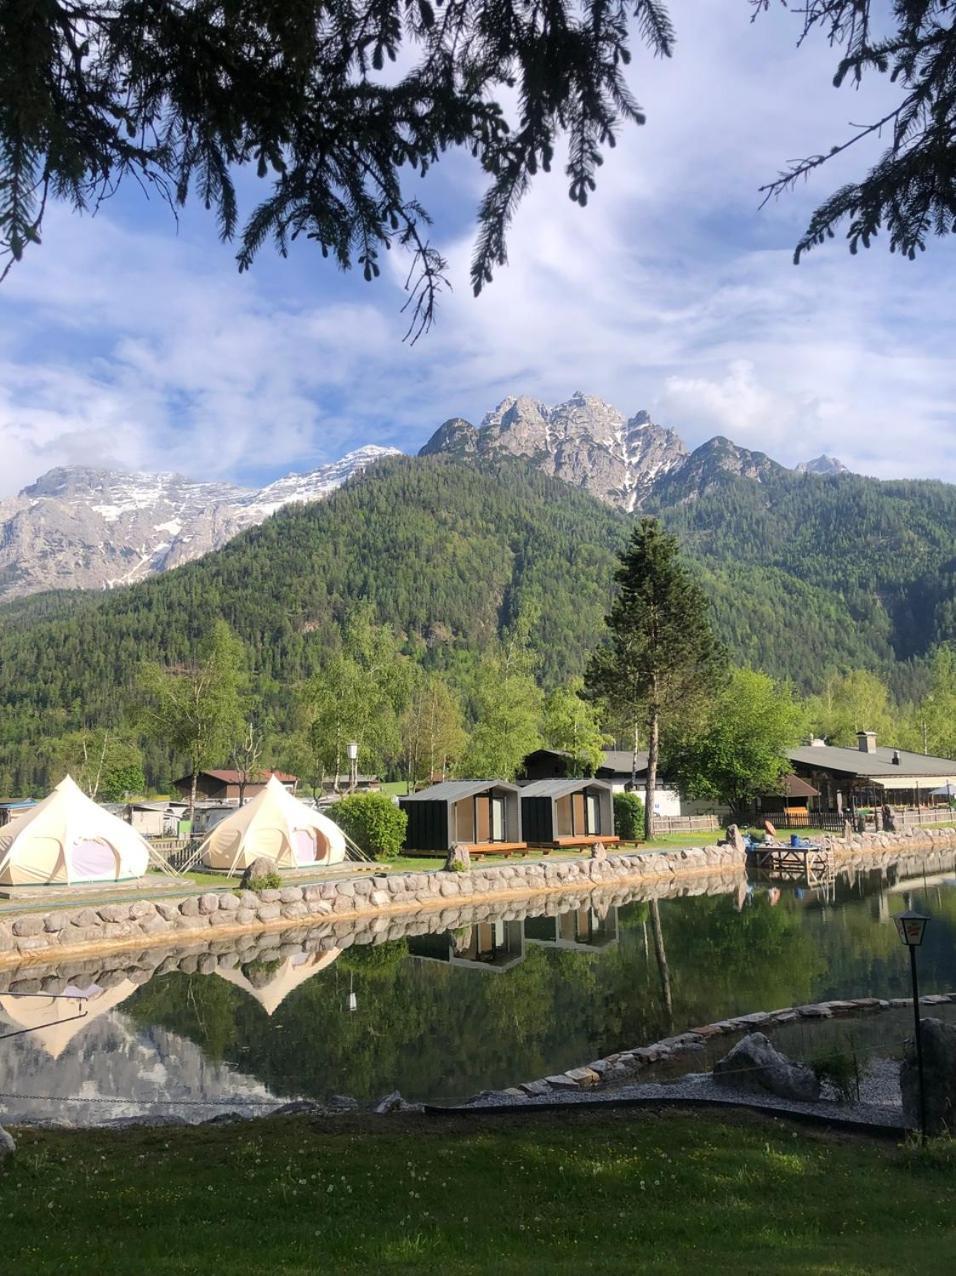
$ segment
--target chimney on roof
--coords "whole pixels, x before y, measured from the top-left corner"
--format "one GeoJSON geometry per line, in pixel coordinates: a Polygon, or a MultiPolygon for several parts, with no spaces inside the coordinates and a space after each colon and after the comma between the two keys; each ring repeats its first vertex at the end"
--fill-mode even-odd
{"type": "Polygon", "coordinates": [[[859,751],[869,754],[876,753],[877,743],[875,732],[869,731],[859,731],[857,735],[859,751]]]}
{"type": "Polygon", "coordinates": [[[901,758],[899,749],[894,749],[891,761],[893,766],[901,766],[901,758]]]}

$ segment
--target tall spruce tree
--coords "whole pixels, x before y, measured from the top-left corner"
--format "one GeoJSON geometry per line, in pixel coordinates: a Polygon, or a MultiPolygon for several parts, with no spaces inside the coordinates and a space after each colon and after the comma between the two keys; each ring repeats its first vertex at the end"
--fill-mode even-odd
{"type": "Polygon", "coordinates": [[[654,794],[656,789],[661,729],[675,714],[693,712],[696,705],[719,685],[726,655],[711,626],[709,602],[682,560],[676,538],[664,531],[657,520],[644,517],[634,530],[615,575],[620,590],[606,619],[607,641],[594,653],[586,677],[588,689],[634,723],[644,722],[648,745],[647,785],[645,807],[645,837],[652,838],[654,830],[654,794]]]}

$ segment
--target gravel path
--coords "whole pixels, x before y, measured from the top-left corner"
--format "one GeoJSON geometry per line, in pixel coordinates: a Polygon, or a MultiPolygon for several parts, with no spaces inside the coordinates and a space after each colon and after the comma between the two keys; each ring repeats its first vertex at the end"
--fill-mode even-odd
{"type": "Polygon", "coordinates": [[[765,1091],[732,1088],[714,1083],[710,1073],[691,1074],[672,1082],[623,1084],[613,1089],[563,1090],[539,1097],[519,1096],[502,1091],[484,1093],[463,1106],[468,1109],[541,1106],[556,1102],[595,1105],[622,1100],[655,1100],[700,1099],[730,1104],[745,1104],[779,1112],[790,1112],[815,1115],[864,1124],[902,1127],[903,1119],[899,1088],[899,1063],[889,1059],[873,1059],[862,1081],[860,1102],[843,1104],[828,1096],[815,1102],[801,1102],[781,1099],[765,1091]]]}

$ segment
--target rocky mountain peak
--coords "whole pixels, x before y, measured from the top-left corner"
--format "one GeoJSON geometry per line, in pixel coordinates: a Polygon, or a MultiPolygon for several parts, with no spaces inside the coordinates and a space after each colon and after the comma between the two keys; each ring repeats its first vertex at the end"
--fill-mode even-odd
{"type": "Polygon", "coordinates": [[[687,451],[676,434],[655,424],[645,410],[628,419],[621,411],[601,398],[578,391],[566,401],[552,407],[528,395],[508,396],[485,416],[479,429],[457,417],[444,423],[421,450],[422,456],[446,451],[460,456],[508,454],[533,460],[544,472],[587,490],[612,504],[630,511],[639,507],[657,478],[681,463],[687,451]]]}
{"type": "Polygon", "coordinates": [[[838,459],[822,453],[820,456],[799,464],[795,468],[795,472],[818,475],[823,477],[848,474],[852,471],[838,459]]]}

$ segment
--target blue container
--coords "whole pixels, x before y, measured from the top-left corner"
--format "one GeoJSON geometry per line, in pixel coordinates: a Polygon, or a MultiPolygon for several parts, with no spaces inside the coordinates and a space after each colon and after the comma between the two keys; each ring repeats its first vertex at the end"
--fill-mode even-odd
{"type": "Polygon", "coordinates": [[[791,848],[799,848],[801,839],[798,834],[791,834],[790,839],[790,844],[791,848]]]}

